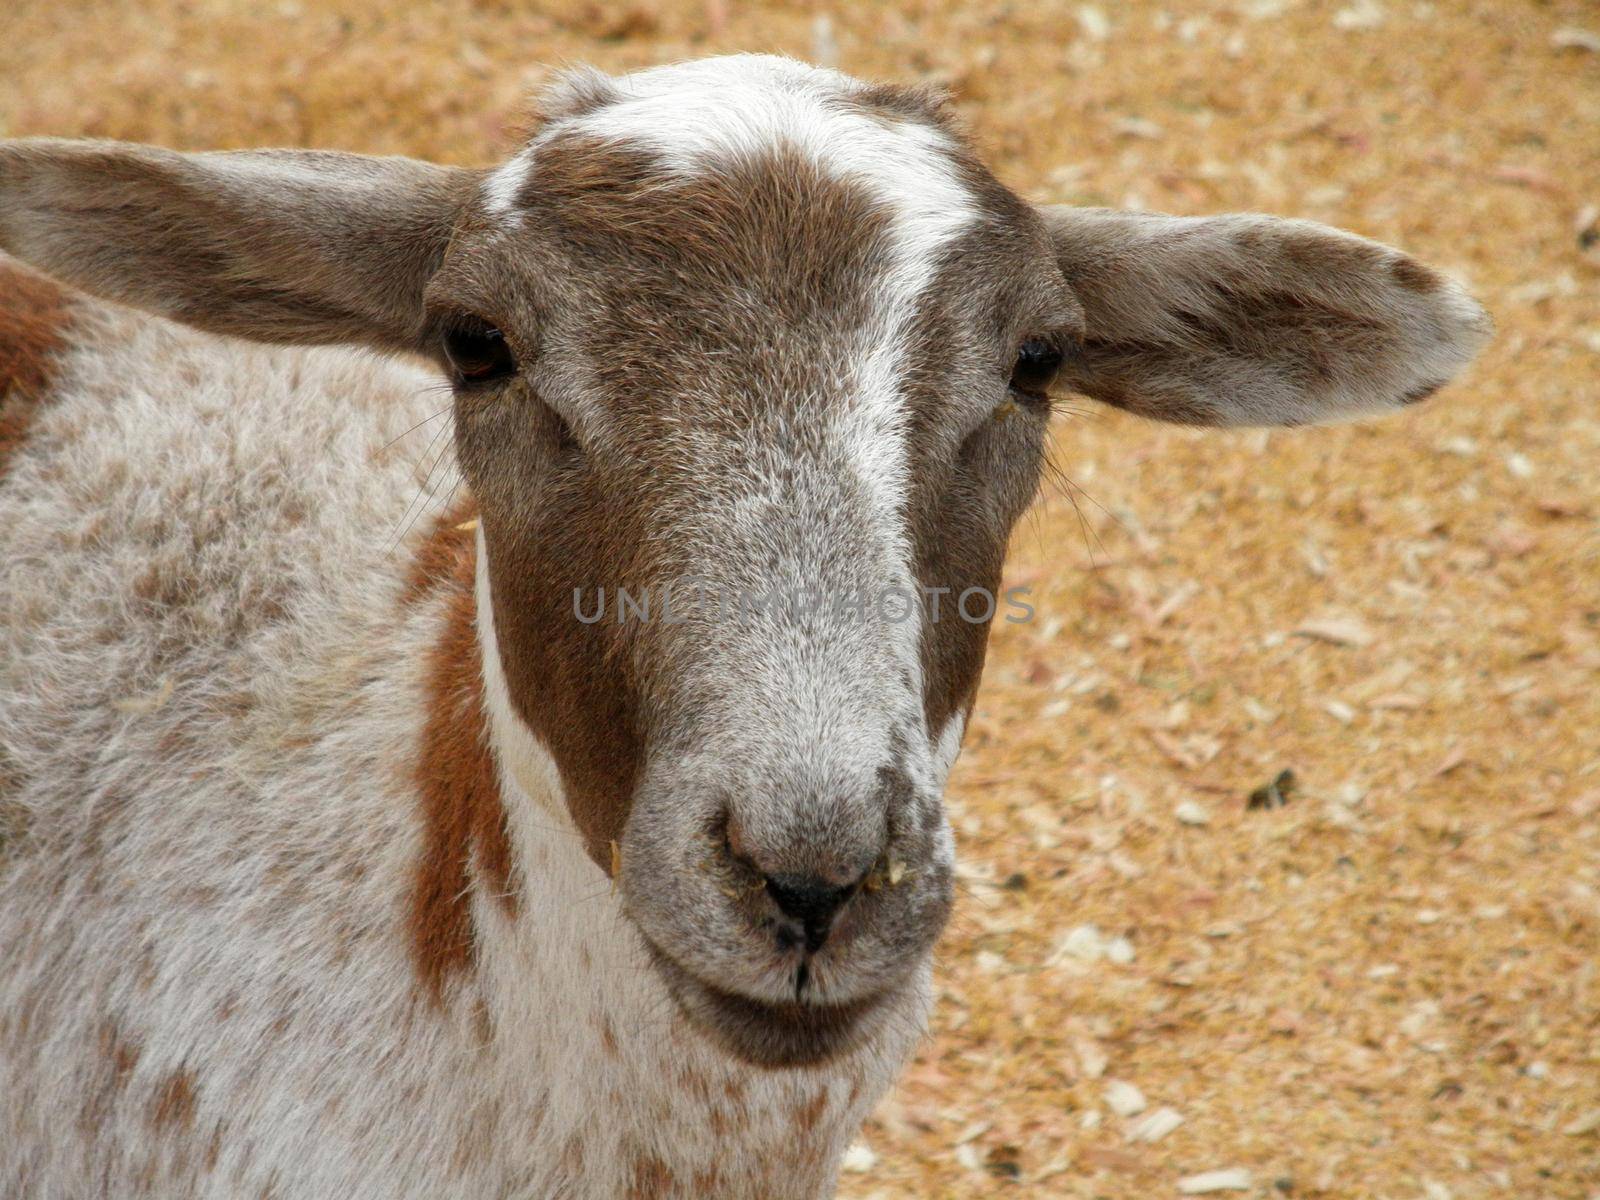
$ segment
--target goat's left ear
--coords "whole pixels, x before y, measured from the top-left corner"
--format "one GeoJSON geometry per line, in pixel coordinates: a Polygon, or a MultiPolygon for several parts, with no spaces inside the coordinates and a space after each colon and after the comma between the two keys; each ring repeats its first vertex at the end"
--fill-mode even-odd
{"type": "Polygon", "coordinates": [[[1389,411],[1423,399],[1448,382],[1486,342],[1492,325],[1482,308],[1456,284],[1390,247],[1313,223],[1250,215],[1191,218],[1062,207],[1041,208],[1062,272],[1085,310],[1085,346],[1062,367],[1061,383],[1110,404],[1161,420],[1198,425],[1288,425],[1324,422],[1389,411]]]}
{"type": "Polygon", "coordinates": [[[453,229],[479,178],[478,173],[411,160],[319,151],[249,151],[187,154],[125,143],[41,139],[0,142],[0,249],[86,290],[209,330],[276,342],[355,342],[390,349],[415,349],[424,325],[423,290],[443,258],[453,229]]]}

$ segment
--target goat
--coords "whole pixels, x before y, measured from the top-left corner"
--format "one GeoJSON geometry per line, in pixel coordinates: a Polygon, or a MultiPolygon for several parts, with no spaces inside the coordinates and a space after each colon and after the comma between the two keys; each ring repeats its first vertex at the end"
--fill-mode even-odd
{"type": "Polygon", "coordinates": [[[993,597],[1009,532],[1038,484],[1052,392],[1075,391],[1152,418],[1201,425],[1300,424],[1396,410],[1433,392],[1465,365],[1488,333],[1485,315],[1458,286],[1396,251],[1322,226],[1250,215],[1191,218],[1028,205],[987,172],[937,97],[770,57],[737,55],[611,77],[571,72],[544,95],[541,122],[512,159],[486,171],[329,152],[177,153],[113,142],[0,142],[0,249],[17,259],[0,267],[0,548],[5,568],[0,650],[0,1194],[22,1197],[818,1197],[831,1195],[842,1151],[920,1040],[931,1001],[931,951],[951,905],[953,843],[941,801],[983,665],[993,597]],[[401,538],[421,481],[393,442],[430,421],[462,496],[401,538]],[[575,598],[623,588],[635,601],[618,619],[591,619],[575,598]],[[639,598],[693,593],[669,613],[639,598]]]}

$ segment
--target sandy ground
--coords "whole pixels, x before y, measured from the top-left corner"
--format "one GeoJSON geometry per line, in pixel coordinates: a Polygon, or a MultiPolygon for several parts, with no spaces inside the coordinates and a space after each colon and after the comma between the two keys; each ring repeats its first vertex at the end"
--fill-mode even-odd
{"type": "Polygon", "coordinates": [[[835,7],[718,1],[526,4],[509,1],[9,3],[0,39],[0,133],[111,136],[192,148],[295,143],[484,163],[507,149],[522,100],[559,62],[590,61],[613,70],[732,49],[778,49],[876,77],[943,80],[1003,178],[1036,198],[1199,213],[1253,208],[1324,220],[1400,245],[1466,279],[1497,316],[1499,337],[1470,376],[1421,410],[1373,427],[1217,435],[1163,429],[1081,403],[1059,422],[1054,453],[1063,478],[1020,529],[1008,585],[1032,587],[1038,620],[1001,628],[950,802],[966,862],[962,904],[940,952],[934,1038],[850,1155],[844,1194],[864,1198],[1024,1195],[1125,1199],[1176,1196],[1181,1178],[1224,1168],[1249,1171],[1247,1195],[1540,1200],[1600,1196],[1600,245],[1600,7],[1592,3],[1303,2],[944,4],[875,0],[835,7]],[[1286,768],[1297,780],[1284,807],[1251,810],[1246,797],[1286,768]]]}

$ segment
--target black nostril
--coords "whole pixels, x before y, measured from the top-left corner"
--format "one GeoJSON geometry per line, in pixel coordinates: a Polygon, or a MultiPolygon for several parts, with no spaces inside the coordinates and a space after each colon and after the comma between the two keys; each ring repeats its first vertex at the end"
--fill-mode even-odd
{"type": "Polygon", "coordinates": [[[779,875],[766,878],[766,889],[780,910],[787,916],[801,923],[804,927],[806,949],[814,953],[825,942],[834,916],[856,889],[855,885],[837,886],[821,878],[810,876],[779,875]]]}

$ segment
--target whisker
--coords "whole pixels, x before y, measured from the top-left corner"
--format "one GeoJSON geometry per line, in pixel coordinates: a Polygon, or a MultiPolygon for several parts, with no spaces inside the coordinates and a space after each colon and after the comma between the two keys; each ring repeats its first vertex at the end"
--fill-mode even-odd
{"type": "MultiPolygon", "coordinates": [[[[392,555],[411,531],[416,521],[428,510],[428,502],[434,494],[429,488],[434,473],[444,460],[450,448],[448,442],[427,468],[423,482],[416,496],[401,516],[402,527],[389,546],[387,552],[392,555]]],[[[424,463],[445,430],[441,429],[435,433],[418,464],[424,463]]]]}
{"type": "Polygon", "coordinates": [[[1081,494],[1121,525],[1119,520],[1083,489],[1074,483],[1055,459],[1047,454],[1043,464],[1045,472],[1058,491],[1072,502],[1092,567],[1097,564],[1095,549],[1096,545],[1104,556],[1110,557],[1102,540],[1086,519],[1077,497],[1081,494]]]}
{"type": "Polygon", "coordinates": [[[450,412],[451,408],[447,407],[426,417],[379,447],[377,453],[382,453],[423,426],[450,412]]]}

